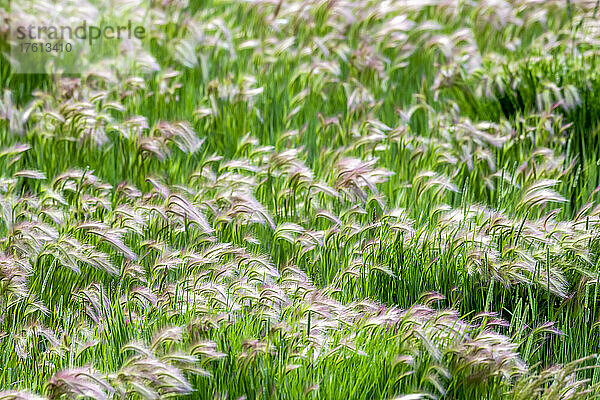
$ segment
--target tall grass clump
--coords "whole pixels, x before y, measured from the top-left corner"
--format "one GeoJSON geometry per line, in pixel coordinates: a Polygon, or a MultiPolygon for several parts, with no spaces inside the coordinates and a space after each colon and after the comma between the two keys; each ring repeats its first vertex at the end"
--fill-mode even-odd
{"type": "MultiPolygon", "coordinates": [[[[143,23],[151,40],[122,46],[118,55],[98,61],[81,59],[81,74],[19,74],[10,62],[11,39],[5,28],[0,35],[0,400],[41,399],[243,399],[591,399],[600,397],[600,325],[599,78],[597,70],[598,5],[588,1],[267,1],[141,1],[39,2],[39,9],[59,9],[66,20],[111,10],[143,23]]],[[[43,23],[43,15],[1,3],[0,18],[10,22],[43,23]]]]}

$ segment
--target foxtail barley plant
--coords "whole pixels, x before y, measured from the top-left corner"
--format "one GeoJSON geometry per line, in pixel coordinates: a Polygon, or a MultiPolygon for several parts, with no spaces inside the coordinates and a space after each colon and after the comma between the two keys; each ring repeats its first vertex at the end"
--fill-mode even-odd
{"type": "Polygon", "coordinates": [[[34,0],[31,7],[0,1],[0,336],[0,400],[77,399],[455,399],[591,399],[600,397],[600,194],[600,96],[598,3],[593,1],[301,0],[163,0],[34,0]],[[85,19],[91,23],[124,16],[145,28],[148,40],[124,39],[113,54],[99,59],[82,52],[74,75],[49,67],[45,74],[21,74],[13,62],[14,39],[4,23],[38,26],[50,14],[58,25],[85,19]]]}

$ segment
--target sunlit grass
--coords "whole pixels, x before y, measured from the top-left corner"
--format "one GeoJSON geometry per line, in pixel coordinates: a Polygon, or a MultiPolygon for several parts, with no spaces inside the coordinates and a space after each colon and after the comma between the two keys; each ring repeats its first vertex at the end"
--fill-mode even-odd
{"type": "Polygon", "coordinates": [[[2,58],[0,113],[0,391],[0,399],[69,398],[264,398],[399,399],[460,398],[565,399],[598,397],[599,304],[598,287],[599,180],[597,32],[594,4],[579,2],[447,2],[213,1],[190,4],[176,1],[138,5],[154,37],[146,55],[123,53],[123,60],[137,60],[137,69],[117,63],[97,66],[77,76],[19,75],[2,58]],[[144,67],[156,63],[161,71],[143,73],[144,67]]]}

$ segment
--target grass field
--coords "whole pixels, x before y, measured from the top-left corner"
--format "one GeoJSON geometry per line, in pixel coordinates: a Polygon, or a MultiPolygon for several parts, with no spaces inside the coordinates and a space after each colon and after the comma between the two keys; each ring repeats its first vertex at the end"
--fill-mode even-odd
{"type": "MultiPolygon", "coordinates": [[[[132,41],[101,62],[80,59],[81,74],[18,74],[9,62],[11,41],[5,28],[0,29],[0,292],[0,399],[304,399],[600,399],[600,299],[598,273],[600,269],[600,20],[598,1],[463,0],[230,0],[58,0],[35,0],[41,11],[61,10],[57,18],[75,18],[91,11],[144,24],[150,38],[144,43],[132,41]]],[[[0,0],[1,20],[41,22],[46,14],[18,12],[0,0]]]]}

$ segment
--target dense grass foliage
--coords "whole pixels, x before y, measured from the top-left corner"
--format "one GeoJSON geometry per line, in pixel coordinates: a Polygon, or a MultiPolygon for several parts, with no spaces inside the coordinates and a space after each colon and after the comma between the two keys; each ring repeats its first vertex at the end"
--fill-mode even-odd
{"type": "MultiPolygon", "coordinates": [[[[186,1],[105,0],[64,2],[65,17],[76,18],[84,3],[107,15],[143,22],[153,37],[149,49],[134,41],[124,45],[118,57],[82,67],[82,75],[22,75],[11,70],[6,31],[1,31],[0,166],[0,399],[124,398],[281,399],[579,399],[600,397],[599,345],[600,147],[599,135],[600,99],[598,4],[592,1],[314,0],[186,1]]],[[[44,18],[20,13],[3,6],[0,17],[17,21],[44,18]]]]}

